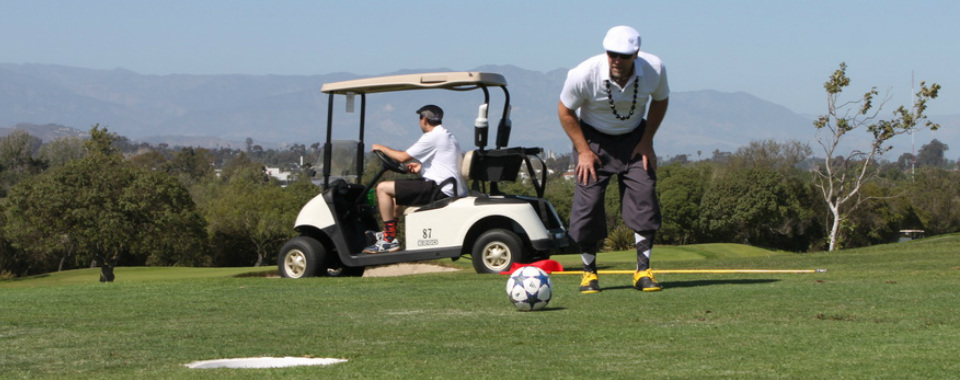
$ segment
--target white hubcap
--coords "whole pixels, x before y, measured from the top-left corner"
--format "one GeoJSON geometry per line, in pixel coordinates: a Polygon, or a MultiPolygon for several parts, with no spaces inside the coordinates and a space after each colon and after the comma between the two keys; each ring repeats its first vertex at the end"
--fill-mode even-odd
{"type": "Polygon", "coordinates": [[[505,270],[510,258],[510,250],[503,242],[491,242],[484,246],[483,253],[483,260],[486,264],[489,267],[496,270],[505,270]]]}
{"type": "Polygon", "coordinates": [[[286,256],[284,262],[284,266],[288,275],[294,278],[299,278],[304,274],[306,267],[306,258],[303,252],[299,250],[291,250],[286,256]]]}

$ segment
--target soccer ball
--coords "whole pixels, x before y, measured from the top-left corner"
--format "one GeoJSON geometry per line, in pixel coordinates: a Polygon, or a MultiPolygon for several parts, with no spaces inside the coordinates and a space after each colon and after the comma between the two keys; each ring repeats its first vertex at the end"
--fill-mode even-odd
{"type": "Polygon", "coordinates": [[[527,266],[515,270],[510,276],[507,283],[506,290],[511,302],[521,311],[533,311],[543,309],[549,302],[552,296],[552,283],[550,278],[547,273],[537,267],[527,266]]]}

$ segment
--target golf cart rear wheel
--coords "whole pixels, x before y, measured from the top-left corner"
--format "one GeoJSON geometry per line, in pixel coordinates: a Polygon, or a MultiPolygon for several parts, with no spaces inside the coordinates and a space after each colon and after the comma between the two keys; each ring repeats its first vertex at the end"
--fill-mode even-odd
{"type": "Polygon", "coordinates": [[[472,254],[472,259],[473,265],[477,273],[486,274],[497,274],[503,271],[510,269],[515,262],[520,262],[522,255],[522,241],[516,234],[511,231],[503,229],[494,229],[481,234],[473,245],[472,254]]]}

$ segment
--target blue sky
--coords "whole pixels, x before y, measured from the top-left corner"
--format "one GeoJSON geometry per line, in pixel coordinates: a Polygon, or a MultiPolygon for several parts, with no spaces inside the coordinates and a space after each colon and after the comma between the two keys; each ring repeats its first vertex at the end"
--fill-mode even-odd
{"type": "Polygon", "coordinates": [[[194,0],[141,1],[79,0],[0,0],[0,62],[54,64],[99,69],[125,68],[142,74],[241,74],[312,75],[339,72],[373,75],[404,69],[434,69],[469,70],[485,64],[511,65],[542,72],[572,67],[588,56],[602,52],[601,41],[608,27],[622,24],[634,26],[642,35],[642,49],[661,56],[667,65],[673,91],[710,89],[728,92],[744,91],[804,114],[821,114],[826,109],[822,83],[844,61],[854,82],[849,91],[853,99],[873,86],[890,95],[893,106],[911,102],[911,78],[942,84],[941,98],[931,104],[928,114],[960,114],[960,27],[960,2],[954,1],[560,1],[300,1],[194,0]]]}

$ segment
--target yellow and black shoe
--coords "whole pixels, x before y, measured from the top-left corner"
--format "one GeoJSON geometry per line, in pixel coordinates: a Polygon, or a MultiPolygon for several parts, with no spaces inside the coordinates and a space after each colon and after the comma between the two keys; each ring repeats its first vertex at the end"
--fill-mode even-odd
{"type": "Polygon", "coordinates": [[[584,272],[579,289],[582,294],[591,294],[600,292],[600,288],[598,284],[598,277],[596,273],[592,272],[584,272]]]}
{"type": "Polygon", "coordinates": [[[647,270],[639,271],[635,272],[633,282],[634,280],[634,286],[637,290],[641,290],[645,292],[650,292],[659,291],[663,289],[658,282],[654,279],[653,274],[651,269],[645,269],[647,270]]]}

